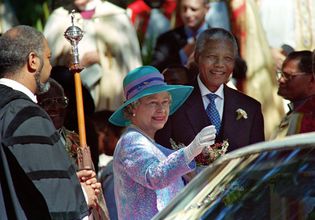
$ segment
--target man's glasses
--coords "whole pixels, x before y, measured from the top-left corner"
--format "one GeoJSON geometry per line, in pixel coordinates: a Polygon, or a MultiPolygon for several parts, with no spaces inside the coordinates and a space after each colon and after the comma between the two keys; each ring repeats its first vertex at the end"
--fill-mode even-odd
{"type": "Polygon", "coordinates": [[[282,78],[287,81],[291,81],[292,80],[298,76],[310,75],[304,72],[298,72],[290,74],[283,72],[279,70],[277,71],[276,72],[276,76],[277,80],[280,80],[282,78]]]}
{"type": "Polygon", "coordinates": [[[64,96],[65,97],[48,98],[45,99],[38,104],[44,108],[55,107],[67,108],[66,107],[68,106],[69,100],[68,98],[64,96]]]}

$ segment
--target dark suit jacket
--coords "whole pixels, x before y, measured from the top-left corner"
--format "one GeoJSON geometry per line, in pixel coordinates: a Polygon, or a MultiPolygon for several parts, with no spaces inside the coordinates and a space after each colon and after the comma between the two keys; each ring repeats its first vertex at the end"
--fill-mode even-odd
{"type": "MultiPolygon", "coordinates": [[[[229,144],[228,152],[229,151],[254,143],[264,141],[264,125],[262,112],[260,103],[254,99],[236,90],[230,88],[225,85],[224,88],[224,104],[223,117],[221,123],[221,128],[219,134],[216,139],[216,142],[221,142],[224,140],[228,140],[229,144]],[[237,115],[236,111],[240,108],[247,112],[248,119],[242,118],[238,120],[236,119],[237,115]]],[[[169,139],[172,138],[177,144],[180,143],[187,145],[193,140],[200,130],[211,123],[206,114],[199,88],[196,82],[193,92],[183,105],[171,116],[169,118],[164,128],[157,132],[155,139],[157,142],[166,147],[171,147],[169,139]]]]}
{"type": "Polygon", "coordinates": [[[180,26],[163,34],[158,37],[152,59],[151,65],[162,71],[167,67],[170,65],[175,64],[181,64],[181,62],[179,54],[180,49],[186,45],[187,43],[187,37],[185,31],[184,26],[180,26]]]}

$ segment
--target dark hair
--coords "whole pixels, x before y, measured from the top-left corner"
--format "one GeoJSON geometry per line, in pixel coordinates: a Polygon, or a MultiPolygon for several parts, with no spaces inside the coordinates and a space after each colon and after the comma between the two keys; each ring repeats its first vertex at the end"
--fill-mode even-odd
{"type": "Polygon", "coordinates": [[[162,73],[167,84],[174,84],[191,85],[194,80],[196,75],[192,73],[191,74],[189,70],[187,67],[180,64],[174,64],[170,65],[162,71],[162,73]],[[179,77],[174,77],[174,76],[178,76],[179,77]]]}
{"type": "Polygon", "coordinates": [[[246,79],[246,74],[248,69],[247,64],[245,60],[239,56],[235,58],[235,64],[234,68],[233,73],[232,72],[233,78],[234,78],[238,80],[246,79]]]}
{"type": "Polygon", "coordinates": [[[43,34],[32,27],[24,25],[20,25],[15,27],[14,27],[9,30],[3,34],[0,38],[0,79],[8,74],[14,74],[26,64],[28,59],[28,55],[32,52],[35,52],[41,60],[43,55],[44,45],[44,40],[45,38],[43,34]]]}
{"type": "Polygon", "coordinates": [[[313,72],[312,64],[313,54],[311,51],[307,50],[303,50],[301,51],[296,51],[292,52],[289,54],[288,55],[283,63],[282,67],[284,67],[289,61],[294,60],[299,60],[298,67],[301,72],[306,72],[304,73],[312,74],[313,72]]]}
{"type": "Polygon", "coordinates": [[[231,42],[234,48],[235,56],[236,58],[238,54],[238,47],[237,42],[235,38],[232,33],[222,28],[211,28],[201,32],[201,33],[198,37],[196,42],[195,53],[198,54],[202,53],[207,43],[212,40],[220,40],[222,41],[227,40],[231,42]]]}
{"type": "Polygon", "coordinates": [[[122,127],[113,125],[111,122],[110,124],[108,120],[113,113],[112,111],[106,110],[102,110],[104,111],[95,112],[92,117],[91,117],[94,123],[96,131],[99,132],[103,131],[105,127],[107,127],[112,130],[116,137],[118,137],[120,136],[123,129],[122,127]]]}

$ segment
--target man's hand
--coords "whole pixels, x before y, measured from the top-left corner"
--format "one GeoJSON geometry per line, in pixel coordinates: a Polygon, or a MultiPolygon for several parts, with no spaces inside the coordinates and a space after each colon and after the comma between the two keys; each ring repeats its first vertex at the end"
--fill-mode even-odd
{"type": "Polygon", "coordinates": [[[96,173],[92,170],[81,170],[77,172],[77,175],[81,183],[85,183],[86,185],[91,187],[94,191],[95,195],[98,195],[100,193],[101,189],[101,183],[98,182],[96,178],[96,173]]]}
{"type": "Polygon", "coordinates": [[[94,190],[91,185],[88,185],[83,182],[83,184],[81,181],[81,186],[83,189],[85,193],[86,199],[86,200],[88,207],[93,208],[97,207],[98,199],[96,194],[94,190]]]}

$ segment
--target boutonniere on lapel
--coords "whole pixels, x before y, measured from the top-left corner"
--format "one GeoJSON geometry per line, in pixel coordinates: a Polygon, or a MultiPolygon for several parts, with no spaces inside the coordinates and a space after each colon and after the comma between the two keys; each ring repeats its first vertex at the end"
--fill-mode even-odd
{"type": "Polygon", "coordinates": [[[236,120],[245,119],[249,118],[248,117],[248,116],[246,111],[240,108],[239,107],[236,111],[237,117],[236,115],[236,120]]]}
{"type": "MultiPolygon", "coordinates": [[[[223,142],[219,142],[214,144],[210,146],[205,147],[201,154],[200,154],[195,158],[196,160],[197,165],[200,166],[208,165],[210,164],[220,157],[225,154],[229,146],[229,144],[228,140],[224,140],[223,142]]],[[[178,145],[171,137],[170,140],[171,146],[173,150],[177,150],[182,148],[186,146],[182,143],[178,143],[178,145]]]]}

